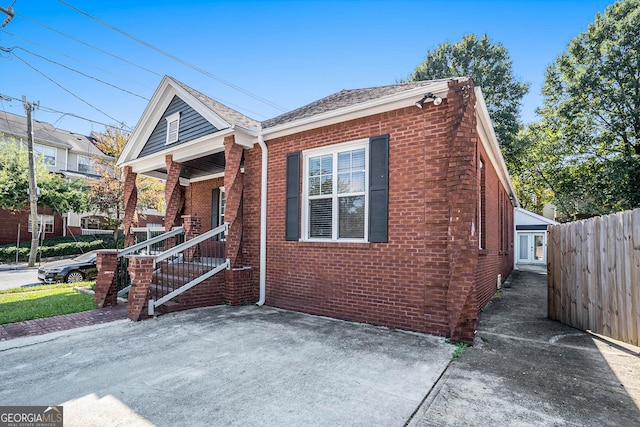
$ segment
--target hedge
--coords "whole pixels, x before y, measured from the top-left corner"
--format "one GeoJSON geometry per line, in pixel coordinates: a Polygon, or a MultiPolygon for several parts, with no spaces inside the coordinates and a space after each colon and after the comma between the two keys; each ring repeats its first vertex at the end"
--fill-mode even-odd
{"type": "MultiPolygon", "coordinates": [[[[92,250],[101,249],[123,248],[123,240],[122,235],[116,242],[111,235],[83,235],[81,236],[69,236],[46,239],[38,249],[38,258],[47,258],[51,257],[72,255],[85,253],[92,250]]],[[[15,262],[16,256],[16,245],[8,245],[0,246],[0,262],[9,263],[15,262]]],[[[28,260],[30,249],[30,241],[20,243],[18,255],[20,261],[24,262],[28,260]]]]}

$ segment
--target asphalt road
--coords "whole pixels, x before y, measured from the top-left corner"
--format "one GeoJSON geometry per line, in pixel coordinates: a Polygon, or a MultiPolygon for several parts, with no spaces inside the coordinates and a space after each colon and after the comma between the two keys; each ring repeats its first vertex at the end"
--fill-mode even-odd
{"type": "Polygon", "coordinates": [[[15,270],[0,270],[0,290],[5,289],[43,284],[37,279],[37,268],[20,268],[15,270]]]}

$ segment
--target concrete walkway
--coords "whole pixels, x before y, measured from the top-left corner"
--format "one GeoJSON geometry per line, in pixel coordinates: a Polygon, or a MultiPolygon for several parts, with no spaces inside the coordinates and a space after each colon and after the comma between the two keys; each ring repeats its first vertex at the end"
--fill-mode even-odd
{"type": "Polygon", "coordinates": [[[633,426],[640,425],[640,348],[588,334],[546,318],[546,275],[543,270],[537,273],[533,271],[515,271],[510,280],[481,314],[474,348],[467,349],[463,355],[452,363],[410,422],[411,426],[633,426]]]}

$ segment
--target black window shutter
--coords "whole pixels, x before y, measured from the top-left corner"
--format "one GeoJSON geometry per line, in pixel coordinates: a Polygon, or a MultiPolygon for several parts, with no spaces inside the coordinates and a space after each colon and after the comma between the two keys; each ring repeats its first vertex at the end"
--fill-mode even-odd
{"type": "Polygon", "coordinates": [[[211,230],[222,224],[219,223],[220,217],[219,213],[220,195],[220,190],[221,189],[217,188],[212,190],[211,214],[211,230]]]}
{"type": "Polygon", "coordinates": [[[286,223],[285,240],[292,241],[299,240],[300,205],[300,152],[287,153],[286,166],[286,223]]]}
{"type": "Polygon", "coordinates": [[[388,191],[389,183],[388,179],[389,163],[389,134],[370,137],[369,147],[369,242],[388,242],[388,191]]]}

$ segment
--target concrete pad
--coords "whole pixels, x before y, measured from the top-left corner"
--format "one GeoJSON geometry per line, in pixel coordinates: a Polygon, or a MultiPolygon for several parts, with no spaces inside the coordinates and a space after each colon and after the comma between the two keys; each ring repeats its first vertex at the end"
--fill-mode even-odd
{"type": "Polygon", "coordinates": [[[151,425],[166,426],[189,425],[274,425],[368,425],[401,426],[408,420],[449,363],[453,347],[440,338],[263,307],[246,306],[207,308],[172,314],[142,322],[118,322],[91,329],[80,328],[48,340],[42,337],[40,341],[17,339],[0,351],[0,401],[4,405],[43,405],[64,404],[66,425],[151,425]]]}
{"type": "Polygon", "coordinates": [[[618,344],[548,319],[546,309],[546,275],[533,272],[514,272],[510,282],[498,293],[480,316],[474,348],[468,348],[461,357],[453,362],[411,421],[409,426],[613,426],[640,426],[640,348],[618,344]]]}

